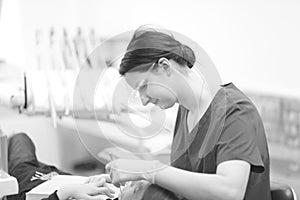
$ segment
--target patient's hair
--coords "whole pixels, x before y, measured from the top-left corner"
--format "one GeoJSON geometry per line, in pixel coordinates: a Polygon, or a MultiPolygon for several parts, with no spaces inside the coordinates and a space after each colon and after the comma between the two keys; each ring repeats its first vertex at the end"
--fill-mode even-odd
{"type": "Polygon", "coordinates": [[[158,185],[154,185],[152,184],[146,189],[141,200],[180,200],[174,193],[159,186],[158,185]]]}

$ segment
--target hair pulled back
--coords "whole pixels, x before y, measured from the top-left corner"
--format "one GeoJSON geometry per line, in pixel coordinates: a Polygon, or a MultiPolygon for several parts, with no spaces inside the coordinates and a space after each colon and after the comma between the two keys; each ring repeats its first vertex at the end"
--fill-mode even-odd
{"type": "Polygon", "coordinates": [[[152,64],[157,62],[160,58],[164,57],[175,61],[179,64],[189,66],[187,67],[192,68],[196,60],[194,52],[191,48],[184,44],[176,40],[173,35],[158,31],[154,29],[146,29],[139,28],[135,32],[128,46],[125,54],[121,62],[119,72],[122,76],[129,71],[147,71],[152,64]]]}

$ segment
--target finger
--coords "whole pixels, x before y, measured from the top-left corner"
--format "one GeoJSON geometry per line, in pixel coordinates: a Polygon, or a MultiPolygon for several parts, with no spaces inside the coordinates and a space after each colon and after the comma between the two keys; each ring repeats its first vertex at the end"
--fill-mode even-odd
{"type": "Polygon", "coordinates": [[[126,175],[122,173],[120,173],[116,170],[114,170],[113,172],[112,183],[117,187],[119,187],[124,186],[127,181],[128,181],[126,175]]]}
{"type": "Polygon", "coordinates": [[[110,197],[114,197],[115,192],[110,189],[106,187],[100,187],[102,188],[98,188],[98,192],[100,192],[97,194],[104,194],[110,197]]]}
{"type": "Polygon", "coordinates": [[[94,177],[90,177],[89,183],[95,183],[97,179],[95,178],[97,177],[92,176],[94,177]]]}
{"type": "Polygon", "coordinates": [[[90,181],[90,183],[92,183],[96,182],[97,178],[96,180],[96,177],[92,177],[90,181]]]}
{"type": "Polygon", "coordinates": [[[106,182],[105,179],[101,179],[99,180],[97,179],[94,183],[93,181],[93,185],[96,187],[100,187],[104,185],[105,185],[106,182]]]}
{"type": "Polygon", "coordinates": [[[126,183],[126,181],[121,181],[120,184],[120,186],[124,187],[126,183]]]}
{"type": "Polygon", "coordinates": [[[115,170],[110,170],[109,175],[111,184],[112,182],[113,184],[113,182],[115,178],[114,177],[116,172],[113,171],[115,170]]]}
{"type": "Polygon", "coordinates": [[[36,174],[43,175],[44,175],[44,174],[38,171],[36,171],[36,174]]]}
{"type": "Polygon", "coordinates": [[[133,177],[129,174],[123,173],[116,170],[113,170],[112,183],[116,186],[118,187],[123,186],[125,185],[127,181],[131,181],[135,178],[133,177]]]}
{"type": "Polygon", "coordinates": [[[95,195],[93,196],[89,196],[88,199],[84,199],[87,200],[103,200],[103,196],[101,195],[95,195]]]}
{"type": "Polygon", "coordinates": [[[105,169],[109,174],[111,169],[112,165],[111,167],[112,163],[113,162],[108,162],[110,163],[106,164],[105,169]]]}
{"type": "Polygon", "coordinates": [[[84,195],[82,199],[83,200],[102,200],[101,196],[99,195],[84,195]]]}
{"type": "Polygon", "coordinates": [[[108,173],[110,172],[108,171],[112,171],[111,170],[116,168],[117,163],[119,162],[118,159],[114,159],[116,160],[110,161],[110,162],[106,164],[105,168],[108,173]]]}
{"type": "Polygon", "coordinates": [[[92,177],[90,177],[83,183],[91,183],[92,177]]]}
{"type": "Polygon", "coordinates": [[[91,190],[87,193],[87,195],[93,196],[101,194],[105,194],[104,193],[103,187],[99,188],[100,187],[94,187],[92,186],[91,190]]]}
{"type": "Polygon", "coordinates": [[[117,187],[119,187],[119,177],[118,179],[117,171],[113,170],[112,169],[110,173],[111,183],[117,187]]]}
{"type": "Polygon", "coordinates": [[[115,191],[109,188],[106,188],[108,189],[103,192],[107,195],[107,196],[112,198],[115,197],[115,193],[116,195],[115,191]]]}
{"type": "Polygon", "coordinates": [[[110,174],[103,174],[102,173],[101,178],[105,179],[106,182],[111,182],[111,179],[110,174]]]}
{"type": "Polygon", "coordinates": [[[106,187],[109,189],[110,193],[116,194],[115,193],[117,192],[115,190],[109,187],[106,187]]]}
{"type": "Polygon", "coordinates": [[[120,181],[117,179],[113,179],[112,182],[113,185],[117,187],[120,187],[120,181]]]}
{"type": "Polygon", "coordinates": [[[109,174],[103,174],[99,175],[91,177],[90,183],[96,182],[100,182],[98,181],[104,180],[106,182],[111,182],[111,179],[109,174]]]}

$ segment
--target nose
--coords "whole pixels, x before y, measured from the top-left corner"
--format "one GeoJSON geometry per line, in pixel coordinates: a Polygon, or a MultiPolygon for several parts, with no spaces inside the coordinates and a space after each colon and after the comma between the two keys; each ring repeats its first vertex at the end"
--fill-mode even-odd
{"type": "Polygon", "coordinates": [[[150,102],[150,98],[146,95],[144,93],[140,93],[140,98],[143,105],[145,106],[150,102]]]}

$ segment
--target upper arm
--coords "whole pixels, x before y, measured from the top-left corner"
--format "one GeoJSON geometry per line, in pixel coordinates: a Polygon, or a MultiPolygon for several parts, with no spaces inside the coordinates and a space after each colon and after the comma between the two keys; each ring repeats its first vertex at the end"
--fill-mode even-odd
{"type": "Polygon", "coordinates": [[[217,144],[216,160],[217,166],[217,174],[226,178],[225,180],[228,185],[228,189],[233,188],[234,193],[241,199],[243,198],[248,184],[252,184],[258,180],[250,173],[263,173],[266,167],[268,171],[268,158],[267,145],[264,139],[264,132],[259,127],[259,122],[255,113],[249,110],[241,110],[237,109],[233,115],[229,116],[223,128],[222,133],[217,144]]]}
{"type": "Polygon", "coordinates": [[[217,175],[219,175],[225,178],[226,180],[227,185],[233,192],[235,194],[241,199],[244,197],[248,182],[250,171],[250,165],[248,162],[241,160],[228,160],[230,161],[225,161],[221,163],[217,166],[217,175]]]}
{"type": "Polygon", "coordinates": [[[217,160],[216,158],[217,166],[223,162],[233,160],[242,160],[250,164],[250,170],[257,173],[262,173],[265,169],[264,157],[262,156],[267,156],[267,151],[266,145],[267,145],[264,141],[262,137],[262,133],[256,132],[256,127],[245,119],[241,118],[236,118],[225,124],[222,133],[217,144],[217,160]],[[265,146],[264,150],[258,146],[265,146]]]}

